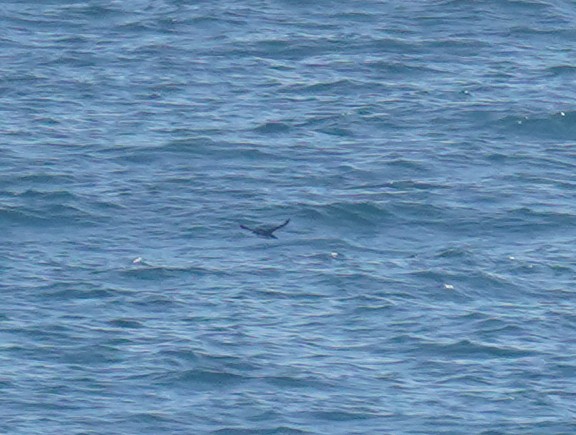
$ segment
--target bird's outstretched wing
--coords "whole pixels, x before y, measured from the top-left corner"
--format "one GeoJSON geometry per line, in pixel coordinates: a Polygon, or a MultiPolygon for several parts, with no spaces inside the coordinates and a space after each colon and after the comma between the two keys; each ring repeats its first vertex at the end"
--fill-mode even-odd
{"type": "Polygon", "coordinates": [[[277,230],[286,226],[290,221],[290,219],[287,219],[286,221],[278,226],[270,228],[269,231],[271,233],[275,232],[277,230]]]}

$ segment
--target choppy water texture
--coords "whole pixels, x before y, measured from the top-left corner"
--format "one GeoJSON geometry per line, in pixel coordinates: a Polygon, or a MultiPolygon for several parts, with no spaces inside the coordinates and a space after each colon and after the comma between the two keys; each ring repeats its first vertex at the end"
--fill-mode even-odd
{"type": "Polygon", "coordinates": [[[566,0],[340,1],[259,0],[223,1],[142,0],[16,1],[0,4],[0,126],[0,260],[0,432],[8,434],[576,434],[575,190],[576,92],[576,5],[566,0]],[[277,232],[278,240],[258,238],[238,225],[279,224],[290,217],[290,224],[277,232]]]}

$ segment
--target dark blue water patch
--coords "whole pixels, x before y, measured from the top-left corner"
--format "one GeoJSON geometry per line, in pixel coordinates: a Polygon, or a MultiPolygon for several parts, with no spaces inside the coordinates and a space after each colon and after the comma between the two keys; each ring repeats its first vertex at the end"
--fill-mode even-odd
{"type": "Polygon", "coordinates": [[[111,346],[103,344],[87,344],[82,346],[66,347],[61,346],[60,350],[61,354],[61,361],[67,364],[75,364],[85,366],[100,366],[102,365],[107,366],[122,362],[125,358],[121,349],[117,346],[111,346]]]}
{"type": "Polygon", "coordinates": [[[405,79],[408,77],[419,77],[423,75],[432,75],[436,76],[449,75],[449,70],[435,69],[426,64],[412,64],[406,61],[400,62],[392,60],[388,61],[384,60],[375,60],[368,60],[365,64],[372,74],[378,73],[378,76],[384,75],[388,80],[398,75],[401,79],[405,79]]]}
{"type": "Polygon", "coordinates": [[[450,38],[448,39],[437,39],[424,41],[422,49],[428,51],[434,51],[434,49],[440,47],[447,52],[448,55],[457,57],[465,56],[468,58],[483,57],[483,51],[491,48],[491,44],[479,42],[476,38],[450,38]]]}
{"type": "Polygon", "coordinates": [[[52,302],[63,301],[83,300],[86,299],[102,300],[116,297],[118,293],[114,290],[105,288],[99,288],[93,285],[86,285],[82,286],[77,283],[67,282],[59,282],[35,288],[36,296],[40,299],[49,298],[52,302]]]}
{"type": "Polygon", "coordinates": [[[463,340],[456,342],[443,344],[437,343],[421,343],[419,351],[426,353],[430,352],[436,355],[436,357],[451,359],[456,358],[469,361],[475,359],[481,354],[483,358],[492,359],[525,358],[539,355],[538,352],[507,346],[494,346],[468,340],[463,340]]]}
{"type": "Polygon", "coordinates": [[[565,141],[566,140],[574,140],[576,137],[576,129],[574,121],[576,115],[571,112],[558,112],[544,116],[510,116],[498,121],[497,126],[501,127],[505,131],[517,135],[535,137],[565,141]]]}
{"type": "Polygon", "coordinates": [[[456,246],[452,247],[447,247],[436,253],[435,252],[435,257],[439,259],[445,259],[449,262],[456,262],[460,265],[477,266],[480,261],[477,256],[473,251],[470,251],[469,246],[456,246]]]}
{"type": "Polygon", "coordinates": [[[231,389],[238,388],[246,383],[252,382],[252,377],[245,375],[233,373],[223,368],[219,370],[214,370],[192,369],[169,373],[162,376],[157,382],[162,384],[171,386],[178,389],[190,389],[190,388],[208,391],[215,389],[231,389]]]}
{"type": "Polygon", "coordinates": [[[526,41],[526,40],[540,44],[544,44],[558,41],[559,37],[563,39],[572,40],[576,39],[576,33],[573,28],[571,28],[569,24],[555,20],[542,21],[540,17],[540,22],[537,18],[531,25],[519,24],[512,26],[509,30],[509,34],[514,37],[519,37],[526,41]]]}
{"type": "Polygon", "coordinates": [[[522,230],[531,232],[535,232],[543,230],[548,230],[562,226],[570,226],[576,219],[576,215],[568,211],[562,212],[557,212],[545,210],[537,210],[527,207],[523,207],[515,209],[508,210],[506,214],[502,214],[485,220],[493,229],[506,229],[513,232],[522,230]]]}
{"type": "Polygon", "coordinates": [[[538,155],[533,151],[518,148],[516,152],[505,154],[498,152],[491,153],[486,155],[486,159],[491,163],[501,165],[520,164],[526,168],[523,171],[512,174],[502,174],[502,181],[513,179],[524,184],[529,184],[536,186],[544,184],[556,186],[571,186],[573,182],[570,176],[558,171],[571,171],[576,165],[575,159],[571,156],[566,154],[566,149],[551,147],[545,147],[546,156],[538,155]],[[535,173],[529,169],[534,168],[545,168],[554,172],[553,174],[547,175],[535,173]]]}
{"type": "Polygon", "coordinates": [[[226,270],[212,269],[194,265],[180,266],[157,266],[146,264],[142,265],[136,264],[132,267],[118,271],[120,275],[129,278],[135,278],[139,280],[152,281],[158,281],[173,278],[192,277],[215,276],[221,276],[229,274],[226,270]]]}
{"type": "Polygon", "coordinates": [[[285,87],[280,90],[280,93],[294,93],[299,95],[308,94],[312,94],[317,96],[324,95],[337,95],[341,93],[345,94],[351,91],[357,92],[361,90],[365,90],[372,89],[371,83],[365,82],[359,82],[345,79],[345,80],[330,81],[324,82],[314,82],[298,84],[285,87]]]}
{"type": "Polygon", "coordinates": [[[426,53],[425,47],[422,46],[421,42],[418,38],[414,40],[407,38],[397,37],[397,38],[380,35],[376,37],[371,37],[364,41],[364,43],[360,45],[364,51],[373,55],[378,54],[381,56],[388,54],[405,55],[421,55],[426,53]]]}
{"type": "Polygon", "coordinates": [[[144,328],[144,324],[142,322],[132,319],[120,318],[108,321],[109,324],[114,327],[130,329],[139,329],[144,328]]]}
{"type": "Polygon", "coordinates": [[[205,51],[200,51],[200,55],[221,57],[225,55],[240,58],[260,58],[295,62],[322,55],[337,55],[342,51],[342,47],[338,40],[334,40],[326,39],[326,45],[322,46],[317,44],[317,40],[302,38],[301,39],[281,40],[265,40],[239,45],[233,42],[228,42],[218,46],[211,47],[205,51]]]}
{"type": "Polygon", "coordinates": [[[321,221],[334,226],[350,226],[358,228],[358,226],[363,227],[376,225],[394,216],[392,212],[387,209],[385,205],[379,205],[369,202],[335,202],[330,204],[310,205],[301,206],[300,214],[305,218],[317,221],[321,221]]]}
{"type": "Polygon", "coordinates": [[[299,124],[295,127],[302,131],[307,131],[336,136],[344,138],[348,136],[354,136],[357,130],[353,120],[339,114],[332,115],[322,115],[311,117],[305,122],[299,124]]]}
{"type": "Polygon", "coordinates": [[[33,189],[29,189],[18,193],[14,193],[13,196],[18,199],[34,201],[57,202],[71,202],[75,201],[79,198],[72,193],[68,191],[63,190],[57,191],[41,191],[33,189]]]}
{"type": "Polygon", "coordinates": [[[138,311],[143,310],[152,313],[160,313],[167,315],[174,313],[178,313],[182,307],[183,300],[181,299],[172,292],[165,291],[163,292],[158,292],[158,281],[154,281],[152,287],[153,291],[145,289],[141,289],[137,297],[123,302],[128,308],[132,307],[138,311]]]}
{"type": "Polygon", "coordinates": [[[576,66],[568,65],[559,65],[557,66],[549,67],[546,71],[553,76],[564,77],[573,77],[576,73],[576,66]]]}
{"type": "MultiPolygon", "coordinates": [[[[305,430],[301,430],[296,428],[292,428],[288,426],[279,426],[277,427],[260,427],[256,430],[259,434],[274,435],[287,435],[310,434],[314,433],[305,430]]],[[[231,427],[229,428],[225,428],[212,431],[211,434],[220,435],[249,435],[254,433],[254,428],[247,428],[231,427]]]]}
{"type": "Polygon", "coordinates": [[[320,380],[311,375],[305,376],[300,375],[296,376],[266,375],[268,376],[261,376],[261,379],[264,383],[274,387],[289,390],[300,390],[298,389],[313,391],[319,388],[324,389],[330,389],[332,384],[320,380]]]}
{"type": "Polygon", "coordinates": [[[138,423],[136,424],[144,429],[148,428],[155,427],[160,423],[168,423],[173,421],[173,419],[161,412],[138,412],[131,414],[130,419],[138,423]]]}
{"type": "Polygon", "coordinates": [[[310,417],[333,422],[346,421],[355,421],[359,420],[368,419],[378,416],[378,414],[374,414],[362,412],[331,411],[319,411],[311,413],[310,417]]]}
{"type": "Polygon", "coordinates": [[[286,133],[290,131],[292,127],[286,123],[280,122],[268,122],[252,130],[259,133],[268,134],[286,133]]]}
{"type": "MultiPolygon", "coordinates": [[[[217,141],[200,136],[187,139],[172,140],[164,145],[108,148],[105,152],[106,159],[114,162],[132,164],[146,164],[162,162],[178,161],[183,169],[197,170],[202,168],[194,168],[185,164],[191,165],[197,161],[205,165],[212,161],[214,165],[220,165],[219,160],[227,160],[232,161],[239,158],[255,161],[261,161],[274,155],[256,144],[248,143],[232,143],[217,141]]],[[[186,175],[191,176],[189,170],[186,175]]]]}
{"type": "MultiPolygon", "coordinates": [[[[75,178],[73,175],[62,172],[59,173],[39,171],[34,171],[27,174],[5,176],[0,179],[3,186],[8,186],[12,189],[18,189],[18,191],[32,190],[33,192],[42,187],[45,188],[49,186],[60,187],[63,189],[63,186],[71,185],[75,182],[75,178]]],[[[66,194],[66,190],[61,190],[61,194],[66,194]]]]}
{"type": "Polygon", "coordinates": [[[0,210],[0,220],[10,225],[15,225],[61,227],[66,226],[87,227],[96,226],[98,223],[98,217],[77,207],[69,205],[60,204],[58,205],[48,205],[41,207],[6,207],[0,210]]]}

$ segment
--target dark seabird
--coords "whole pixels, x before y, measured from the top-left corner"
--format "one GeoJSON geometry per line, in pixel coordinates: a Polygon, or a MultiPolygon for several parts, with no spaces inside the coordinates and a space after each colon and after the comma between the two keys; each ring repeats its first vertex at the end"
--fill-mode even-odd
{"type": "Polygon", "coordinates": [[[287,225],[291,221],[288,218],[285,222],[280,225],[276,226],[267,225],[261,226],[254,228],[250,228],[243,225],[240,225],[241,228],[250,231],[259,236],[268,238],[272,238],[277,239],[277,238],[273,233],[277,230],[287,225]]]}

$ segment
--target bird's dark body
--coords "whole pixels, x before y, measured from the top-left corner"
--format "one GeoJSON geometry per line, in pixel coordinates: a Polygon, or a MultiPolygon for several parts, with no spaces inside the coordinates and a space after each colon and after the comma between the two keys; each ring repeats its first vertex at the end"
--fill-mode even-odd
{"type": "Polygon", "coordinates": [[[242,225],[240,225],[241,228],[250,231],[255,234],[261,237],[277,239],[277,238],[273,233],[277,230],[287,225],[291,221],[288,218],[285,222],[280,225],[276,226],[263,226],[252,228],[242,225]]]}

